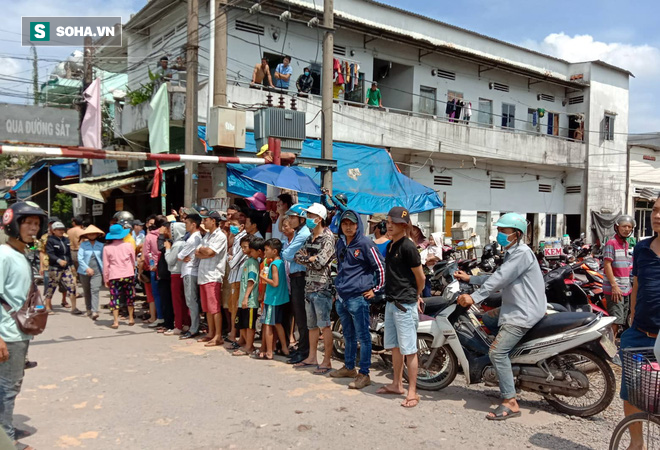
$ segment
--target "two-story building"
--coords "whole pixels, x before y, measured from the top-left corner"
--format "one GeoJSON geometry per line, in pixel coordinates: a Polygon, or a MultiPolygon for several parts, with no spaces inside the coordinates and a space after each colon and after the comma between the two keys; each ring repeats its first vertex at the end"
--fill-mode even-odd
{"type": "MultiPolygon", "coordinates": [[[[574,237],[590,227],[590,211],[623,209],[626,202],[626,187],[629,72],[600,61],[572,63],[371,0],[335,0],[333,140],[387,148],[404,174],[436,190],[445,199],[446,209],[419,214],[416,219],[426,230],[445,230],[455,222],[467,222],[486,240],[492,233],[492,225],[503,212],[515,211],[528,216],[533,242],[567,233],[574,237]],[[383,108],[365,106],[365,98],[373,80],[381,91],[383,108]]],[[[295,81],[308,66],[315,80],[311,95],[297,96],[297,107],[307,114],[307,138],[321,138],[320,89],[323,31],[314,25],[323,13],[323,0],[277,0],[265,2],[228,2],[225,6],[228,17],[227,93],[229,104],[247,110],[247,130],[254,129],[253,110],[266,102],[267,91],[250,85],[253,69],[263,56],[269,59],[271,73],[286,54],[292,57],[293,76],[285,104],[296,94],[295,81]]],[[[155,71],[159,57],[167,55],[171,61],[185,54],[187,3],[175,0],[152,0],[125,25],[122,50],[127,57],[128,89],[136,89],[148,80],[148,68],[155,71]]],[[[205,123],[209,101],[209,77],[213,77],[213,57],[210,40],[214,24],[208,1],[200,4],[199,121],[205,123]]],[[[147,127],[148,105],[124,105],[116,124],[124,137],[147,145],[147,127]]],[[[172,129],[182,134],[182,109],[172,108],[172,129]]],[[[174,99],[185,95],[176,80],[171,87],[174,99]]]]}
{"type": "Polygon", "coordinates": [[[638,239],[650,237],[654,235],[651,222],[651,214],[654,203],[660,193],[660,133],[652,133],[648,134],[631,135],[628,140],[628,188],[626,212],[634,216],[637,223],[636,235],[638,239]]]}

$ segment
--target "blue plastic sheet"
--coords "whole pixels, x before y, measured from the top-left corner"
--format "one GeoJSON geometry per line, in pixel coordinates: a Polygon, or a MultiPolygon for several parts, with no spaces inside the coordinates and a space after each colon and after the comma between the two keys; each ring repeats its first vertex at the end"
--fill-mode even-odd
{"type": "Polygon", "coordinates": [[[67,163],[56,165],[50,167],[51,172],[60,178],[75,177],[79,176],[79,162],[70,162],[72,163],[67,163]]]}
{"type": "MultiPolygon", "coordinates": [[[[419,183],[400,173],[388,153],[385,149],[354,144],[335,142],[333,146],[333,157],[338,163],[338,169],[333,175],[333,193],[345,193],[348,199],[348,207],[362,214],[387,213],[392,206],[403,206],[413,214],[443,207],[442,201],[434,190],[419,183]]],[[[266,186],[241,177],[242,173],[252,168],[252,165],[228,164],[228,191],[236,195],[248,197],[257,192],[266,192],[266,186]]],[[[303,142],[302,156],[317,158],[321,158],[321,141],[308,139],[303,142]]],[[[253,133],[247,132],[245,152],[257,152],[253,133]]],[[[313,169],[300,168],[318,183],[321,176],[313,169]]],[[[319,197],[299,195],[301,202],[318,201],[319,197]]],[[[205,139],[205,127],[200,127],[200,139],[205,139]]]]}

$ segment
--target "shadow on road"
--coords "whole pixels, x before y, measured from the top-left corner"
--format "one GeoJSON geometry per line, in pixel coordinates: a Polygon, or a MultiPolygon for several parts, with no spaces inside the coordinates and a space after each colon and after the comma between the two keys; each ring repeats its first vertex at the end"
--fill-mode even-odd
{"type": "Polygon", "coordinates": [[[71,336],[63,336],[58,339],[52,339],[40,341],[31,342],[30,346],[38,346],[56,344],[61,344],[71,342],[106,339],[116,338],[146,334],[153,334],[153,330],[135,331],[124,329],[119,328],[116,332],[116,334],[106,336],[102,336],[78,338],[71,336]]]}
{"type": "Polygon", "coordinates": [[[564,449],[587,450],[592,450],[592,448],[561,437],[546,433],[536,433],[530,437],[529,442],[537,447],[547,449],[564,449]]]}

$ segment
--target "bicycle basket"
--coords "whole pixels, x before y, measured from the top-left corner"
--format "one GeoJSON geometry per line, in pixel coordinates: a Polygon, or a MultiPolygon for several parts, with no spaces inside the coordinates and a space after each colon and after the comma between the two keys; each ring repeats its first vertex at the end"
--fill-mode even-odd
{"type": "Polygon", "coordinates": [[[641,410],[652,414],[656,414],[660,413],[660,366],[655,356],[652,348],[630,348],[622,350],[623,383],[625,383],[628,393],[628,401],[634,406],[641,410]]]}

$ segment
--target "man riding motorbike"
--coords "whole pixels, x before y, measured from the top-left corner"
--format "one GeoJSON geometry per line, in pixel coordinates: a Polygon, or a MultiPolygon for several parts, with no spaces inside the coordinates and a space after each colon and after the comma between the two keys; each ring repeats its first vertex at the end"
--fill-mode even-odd
{"type": "MultiPolygon", "coordinates": [[[[469,307],[475,303],[480,303],[497,291],[502,290],[502,306],[489,312],[482,317],[484,323],[496,336],[490,347],[489,356],[498,376],[501,395],[503,399],[503,403],[485,417],[489,420],[504,420],[521,415],[516,398],[516,391],[509,353],[531,328],[542,319],[546,311],[545,287],[542,274],[533,251],[523,242],[527,231],[527,222],[523,216],[515,213],[509,213],[502,216],[496,224],[498,231],[497,241],[506,252],[502,266],[484,282],[482,286],[472,294],[461,294],[457,302],[464,307],[469,307]]],[[[468,281],[467,274],[456,272],[457,278],[468,281]]]]}

